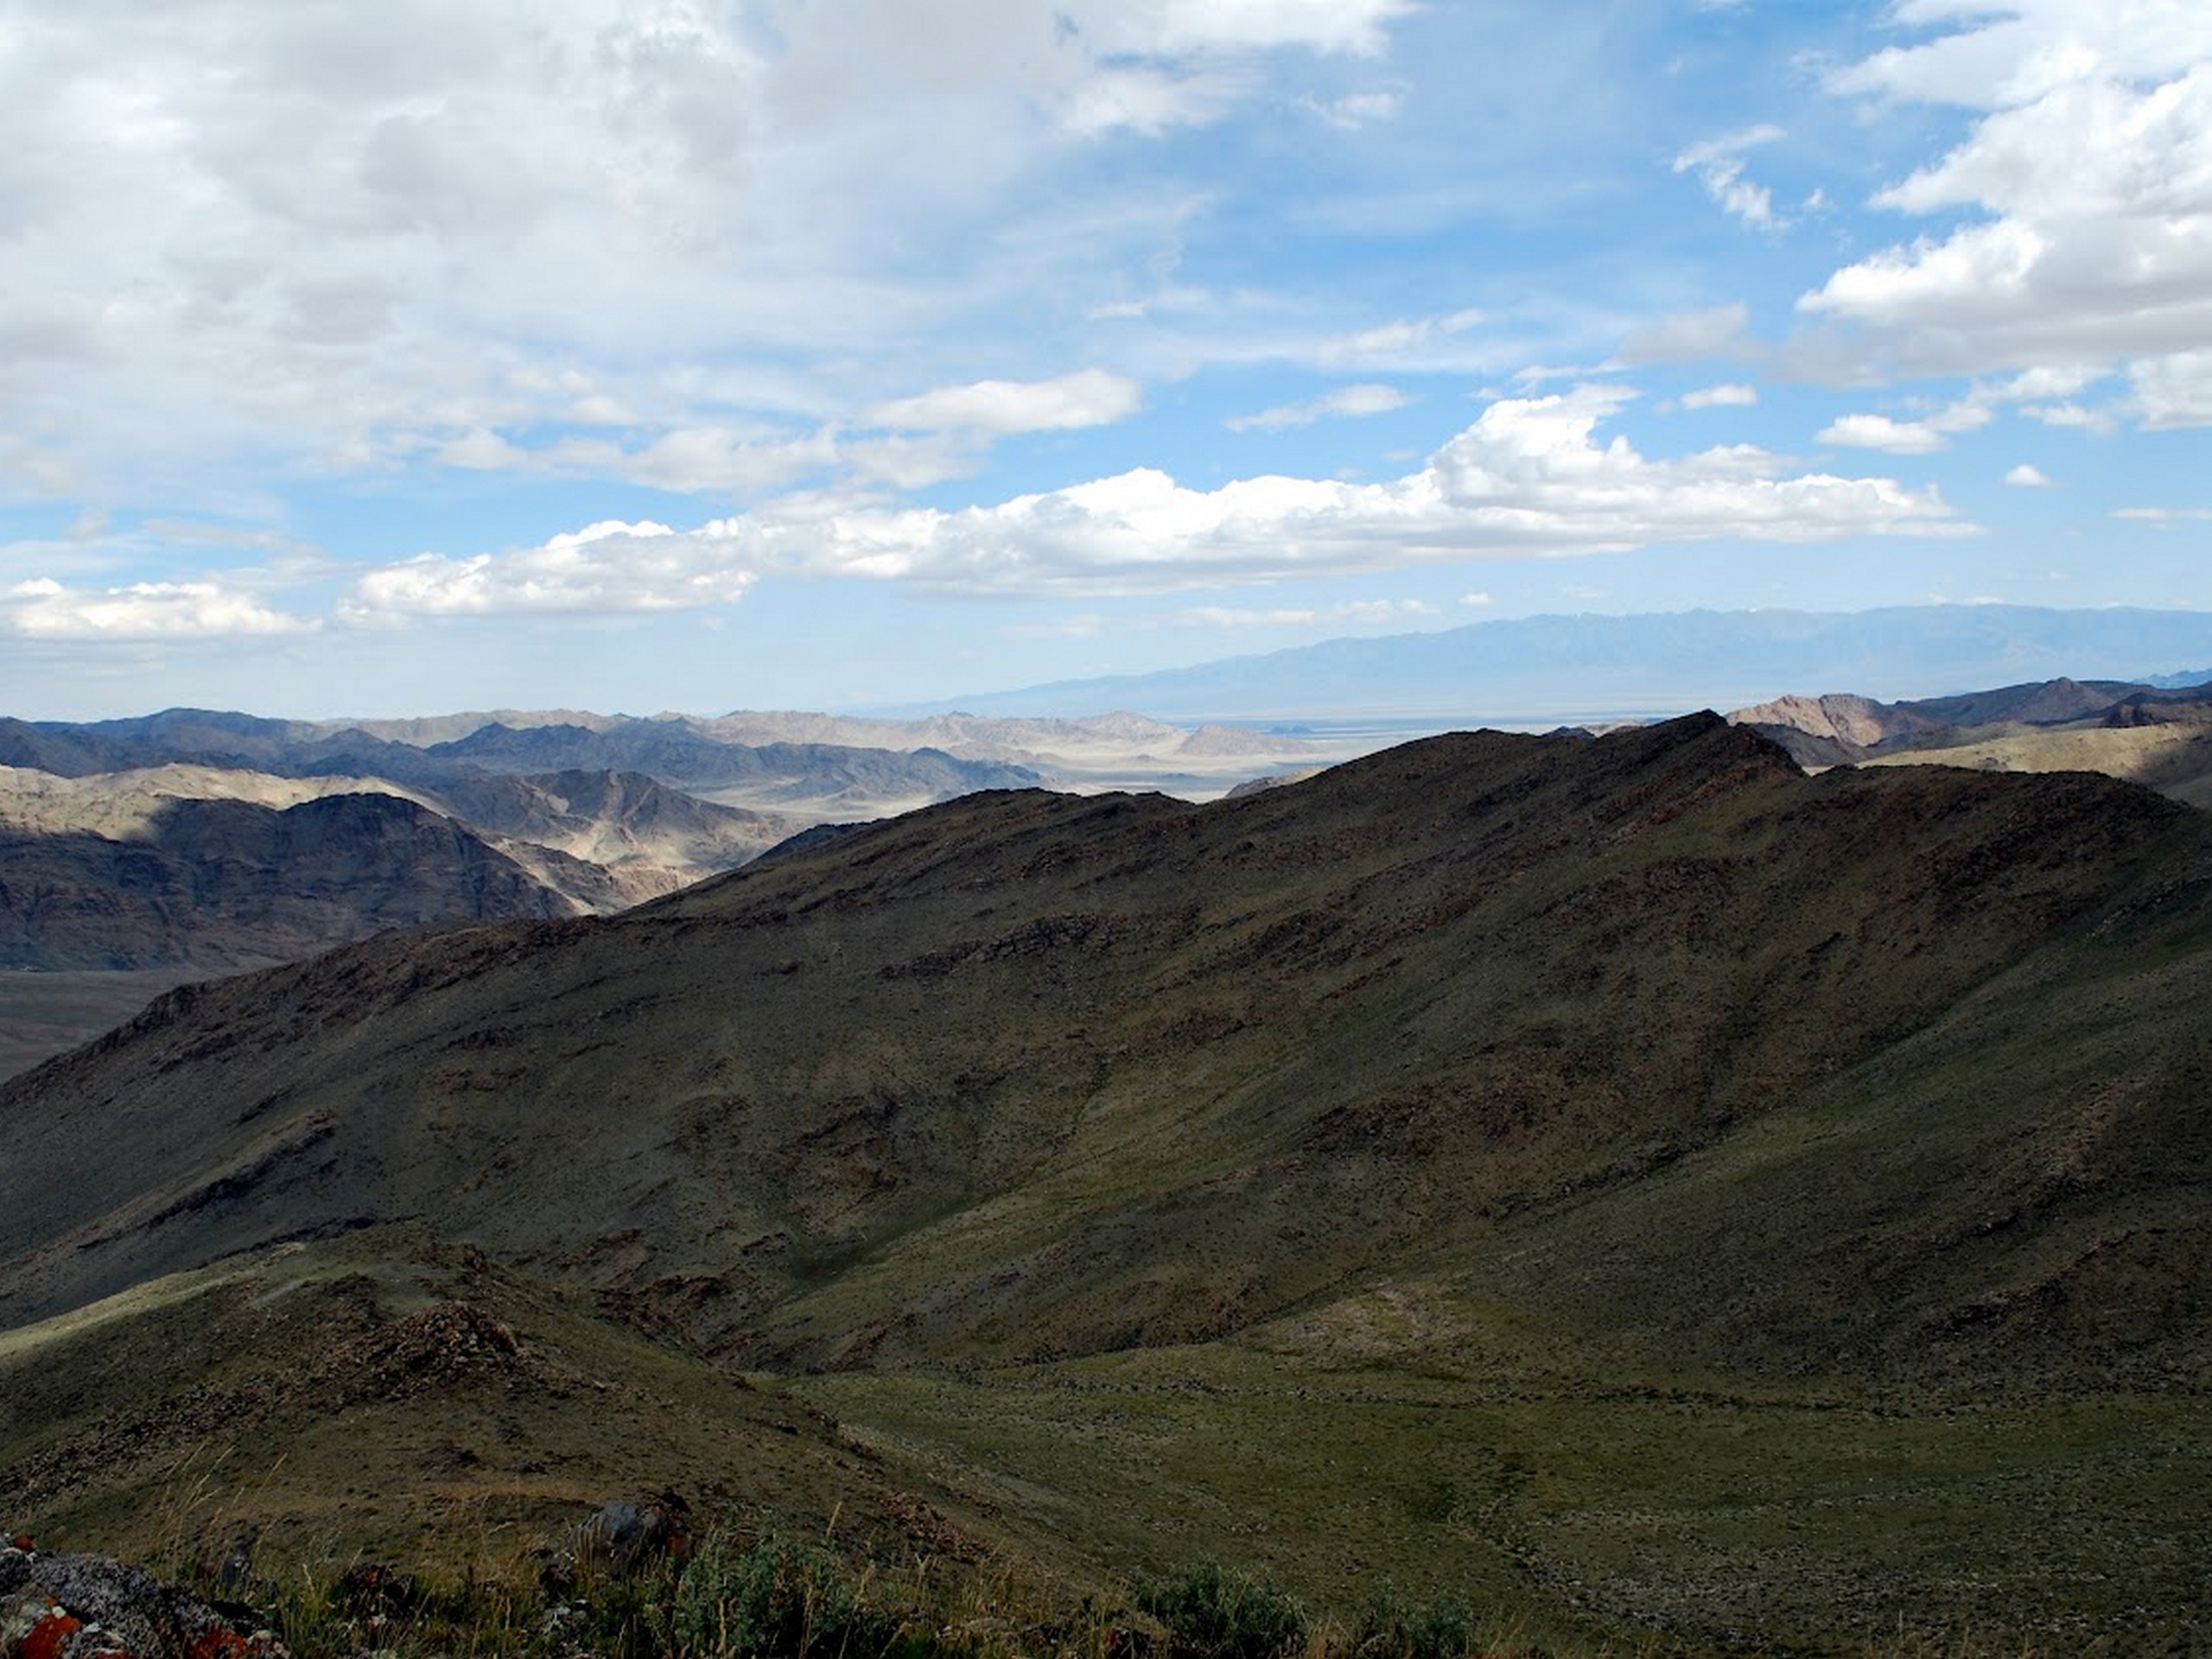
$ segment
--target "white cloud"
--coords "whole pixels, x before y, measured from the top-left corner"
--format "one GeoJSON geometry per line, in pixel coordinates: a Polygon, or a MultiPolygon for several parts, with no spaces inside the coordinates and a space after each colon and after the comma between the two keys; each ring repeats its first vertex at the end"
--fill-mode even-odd
{"type": "Polygon", "coordinates": [[[1525,558],[1624,550],[1657,543],[1740,540],[1794,543],[1865,535],[1944,536],[1974,533],[1937,494],[1883,478],[1788,474],[1778,458],[1749,445],[1724,446],[1679,459],[1647,460],[1620,436],[1599,444],[1595,429],[1633,395],[1616,387],[1586,387],[1568,394],[1497,402],[1409,475],[1380,485],[1262,475],[1198,492],[1149,467],[964,511],[816,505],[804,513],[761,511],[678,534],[659,525],[599,524],[539,549],[459,560],[428,555],[374,571],[358,582],[348,611],[355,618],[514,611],[669,608],[727,602],[768,572],[895,581],[947,592],[1038,595],[1160,592],[1303,575],[1337,575],[1483,558],[1525,558]]]}
{"type": "Polygon", "coordinates": [[[1384,414],[1405,407],[1412,400],[1398,389],[1381,384],[1363,384],[1340,388],[1306,402],[1272,408],[1250,416],[1233,417],[1224,423],[1230,430],[1267,430],[1306,426],[1327,417],[1362,418],[1384,414]]]}
{"type": "Polygon", "coordinates": [[[1382,49],[1387,23],[1413,10],[1414,0],[1090,0],[1061,9],[1080,31],[1110,52],[1181,53],[1268,49],[1296,45],[1325,52],[1370,55],[1382,49]]]}
{"type": "Polygon", "coordinates": [[[1915,0],[1896,10],[1904,25],[1960,25],[1930,41],[1881,53],[1831,79],[1837,91],[1960,104],[1980,112],[1966,138],[1941,159],[1878,194],[1876,205],[1918,217],[1967,216],[1955,229],[1894,246],[1838,270],[1798,302],[1802,311],[1868,331],[1902,370],[1923,373],[1980,372],[2051,365],[2126,365],[2136,385],[2139,413],[2153,425],[2212,422],[2212,400],[2174,393],[2171,382],[2196,377],[2176,365],[2212,349],[2212,11],[2196,0],[2146,0],[2100,7],[2074,0],[2015,0],[1998,11],[1962,0],[1915,0]]]}
{"type": "Polygon", "coordinates": [[[2025,462],[2016,465],[2006,472],[2004,481],[2007,486],[2017,488],[2044,489],[2054,487],[2054,480],[2033,464],[2025,462]]]}
{"type": "Polygon", "coordinates": [[[1210,606],[1192,607],[1179,613],[1175,620],[1183,626],[1223,628],[1334,625],[1392,625],[1440,615],[1435,605],[1421,600],[1349,601],[1325,607],[1256,608],[1210,606]]]}
{"type": "Polygon", "coordinates": [[[142,582],[92,591],[73,588],[51,578],[34,578],[0,591],[0,631],[35,639],[126,640],[274,635],[308,632],[320,626],[316,620],[275,611],[251,594],[226,589],[215,582],[142,582]]]}
{"type": "Polygon", "coordinates": [[[1112,423],[1133,416],[1141,407],[1141,388],[1128,378],[1093,368],[1042,382],[982,381],[937,390],[874,406],[861,416],[866,424],[906,431],[955,430],[995,436],[1030,432],[1081,429],[1112,423]]]}
{"type": "Polygon", "coordinates": [[[1902,0],[1890,10],[1894,22],[1907,29],[1941,31],[1914,45],[1887,48],[1830,77],[1837,91],[1986,109],[2018,106],[2080,76],[2085,66],[2095,64],[2122,78],[2159,79],[2182,71],[2212,54],[2212,18],[2193,0],[1902,0]]]}
{"type": "Polygon", "coordinates": [[[1402,105],[1402,94],[1388,91],[1350,94],[1327,102],[1307,100],[1306,106],[1331,125],[1344,130],[1356,130],[1376,122],[1395,118],[1402,105]]]}
{"type": "Polygon", "coordinates": [[[1758,402],[1758,390],[1751,385],[1723,384],[1689,391],[1680,399],[1681,408],[1693,410],[1719,407],[1734,408],[1756,406],[1758,402]]]}
{"type": "MultiPolygon", "coordinates": [[[[965,330],[1003,325],[1008,307],[1064,293],[1071,315],[1122,296],[1189,206],[1130,169],[1128,186],[1099,185],[1087,170],[1097,144],[1313,95],[1313,56],[1379,54],[1408,0],[966,0],[966,3],[544,0],[398,0],[368,7],[233,0],[120,9],[17,0],[0,45],[0,387],[14,429],[0,445],[0,484],[42,494],[208,491],[212,458],[355,470],[435,464],[607,474],[664,487],[724,489],[745,480],[750,454],[686,461],[655,446],[767,424],[789,446],[891,395],[891,375],[957,378],[965,330]],[[553,451],[563,429],[598,428],[606,447],[553,451]]],[[[1372,93],[1342,106],[1360,119],[1384,112],[1372,93]]]]}
{"type": "Polygon", "coordinates": [[[537,549],[456,559],[428,553],[374,570],[360,578],[342,612],[350,620],[372,622],[403,616],[652,612],[707,607],[734,601],[758,579],[753,539],[742,526],[725,520],[683,534],[658,523],[606,521],[553,538],[537,549]]]}
{"type": "Polygon", "coordinates": [[[1321,366],[1334,368],[1361,366],[1433,371],[1480,359],[1481,353],[1452,349],[1452,342],[1490,320],[1484,311],[1471,308],[1437,316],[1401,319],[1324,340],[1313,354],[1321,366]]]}
{"type": "Polygon", "coordinates": [[[1065,99],[1061,119],[1068,130],[1084,137],[1097,137],[1123,128],[1152,137],[1173,127],[1202,124],[1217,118],[1236,98],[1240,89],[1233,79],[1217,74],[1174,74],[1148,66],[1110,68],[1084,82],[1065,99]]]}
{"type": "Polygon", "coordinates": [[[1820,442],[1904,454],[1928,454],[1945,450],[1952,435],[1982,429],[1993,418],[1991,404],[1996,394],[1980,390],[1918,421],[1898,421],[1881,415],[1856,413],[1840,417],[1818,434],[1820,442]]]}
{"type": "MultiPolygon", "coordinates": [[[[825,430],[795,438],[765,427],[700,426],[668,429],[643,443],[626,443],[614,438],[569,436],[536,445],[518,444],[486,428],[474,427],[433,447],[429,451],[442,465],[471,470],[614,480],[682,493],[760,489],[787,485],[825,467],[849,461],[865,473],[852,448],[825,430]]],[[[941,471],[930,474],[931,483],[949,474],[941,471]]]]}
{"type": "Polygon", "coordinates": [[[1880,415],[1856,413],[1845,415],[1821,429],[1817,435],[1819,442],[1851,448],[1872,449],[1898,454],[1929,454],[1948,448],[1948,439],[1925,423],[1899,422],[1880,415]]]}
{"type": "Polygon", "coordinates": [[[1673,161],[1674,173],[1695,172],[1708,194],[1723,210],[1752,226],[1766,227],[1776,224],[1770,190],[1745,178],[1745,151],[1778,141],[1786,136],[1781,127],[1764,124],[1706,140],[1681,150],[1673,161]]]}
{"type": "Polygon", "coordinates": [[[2176,352],[2159,358],[2136,361],[2130,366],[2131,408],[2145,426],[2158,429],[2212,424],[2212,348],[2176,352]]]}
{"type": "Polygon", "coordinates": [[[1516,369],[1510,378],[1516,390],[1525,392],[1557,381],[1587,381],[1611,372],[1615,365],[1609,364],[1560,364],[1535,363],[1516,369]]]}

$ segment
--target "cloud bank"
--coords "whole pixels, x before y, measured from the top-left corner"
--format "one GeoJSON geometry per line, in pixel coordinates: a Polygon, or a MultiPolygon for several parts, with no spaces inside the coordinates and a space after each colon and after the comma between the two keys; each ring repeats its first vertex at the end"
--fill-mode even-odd
{"type": "Polygon", "coordinates": [[[262,637],[312,632],[320,621],[274,610],[255,596],[226,588],[218,582],[142,582],[95,590],[73,588],[50,578],[33,578],[0,591],[0,631],[35,640],[168,640],[246,636],[262,637]]]}
{"type": "Polygon", "coordinates": [[[480,0],[324,6],[256,0],[117,8],[20,0],[0,44],[0,397],[12,410],[0,484],[34,496],[142,480],[150,467],[187,490],[211,454],[374,474],[428,460],[486,471],[607,476],[674,490],[782,483],[823,462],[816,434],[874,404],[893,425],[957,423],[979,436],[1093,423],[1135,407],[1129,384],[1099,373],[1025,375],[1015,346],[999,379],[912,353],[913,343],[1054,290],[1096,284],[1173,224],[1181,205],[1129,189],[1060,188],[1104,145],[1213,123],[1299,80],[1297,65],[1371,59],[1409,0],[880,0],[638,1],[480,0]],[[899,383],[965,385],[967,404],[928,391],[887,402],[899,383]],[[1061,393],[1059,404],[1014,390],[1031,378],[1061,393]]]}
{"type": "Polygon", "coordinates": [[[788,517],[768,512],[721,519],[684,533],[658,524],[601,524],[537,549],[457,559],[427,555],[370,573],[357,582],[346,610],[356,620],[499,612],[656,610],[727,602],[769,574],[899,582],[946,593],[1008,595],[1134,594],[1467,560],[1565,556],[1691,541],[1755,540],[1793,543],[1872,535],[1944,536],[1973,533],[1935,490],[1908,488],[1890,479],[1790,473],[1780,458],[1751,446],[1720,447],[1675,460],[1646,459],[1621,437],[1600,443],[1595,429],[1631,395],[1609,385],[1540,398],[1499,400],[1411,474],[1376,485],[1263,475],[1199,492],[1152,467],[966,510],[855,508],[788,517]]]}

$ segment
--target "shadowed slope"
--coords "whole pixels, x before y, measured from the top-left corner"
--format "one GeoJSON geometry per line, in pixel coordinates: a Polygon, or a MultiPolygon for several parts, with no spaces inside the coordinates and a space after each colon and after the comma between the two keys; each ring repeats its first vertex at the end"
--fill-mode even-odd
{"type": "Polygon", "coordinates": [[[500,918],[573,915],[576,905],[464,827],[417,803],[383,794],[345,794],[311,800],[279,810],[239,800],[175,799],[154,808],[140,837],[120,841],[90,833],[42,834],[0,825],[0,965],[40,969],[147,969],[189,963],[213,971],[303,954],[387,928],[500,918]]]}
{"type": "MultiPolygon", "coordinates": [[[[1961,1255],[1947,1239],[2007,1206],[2094,1239],[2158,1182],[2193,1179],[2203,1159],[2189,1090],[2195,1020],[2139,1020],[2139,1064],[2105,1077],[2102,1115],[2050,1128],[2081,1080],[2021,1051],[2018,1077],[1942,1081],[1992,1019],[2033,1033],[2104,1001],[2183,997],[2201,976],[2209,838],[2198,816],[2107,779],[1995,779],[1945,772],[1805,778],[1764,740],[1704,715],[1596,741],[1465,734],[1407,747],[1291,787],[1202,810],[1147,798],[982,795],[879,826],[607,921],[486,929],[429,943],[392,939],[166,1001],[113,1041],[46,1067],[0,1094],[0,1126],[25,1153],[0,1179],[0,1318],[16,1321],[268,1240],[399,1215],[610,1292],[725,1354],[826,1364],[920,1356],[1035,1357],[1221,1335],[1356,1291],[1373,1274],[1443,1260],[1557,1316],[1632,1304],[1658,1349],[1809,1368],[1835,1358],[1809,1287],[1875,1254],[1917,1288],[1913,1306],[1851,1298],[1855,1364],[1916,1365],[1908,1332],[1975,1306],[2005,1237],[1961,1255]],[[1862,1255],[1791,1230],[1827,1154],[1775,1154],[1727,1238],[1770,1237],[1777,1253],[1713,1294],[1695,1249],[1671,1270],[1620,1255],[1672,1224],[1631,1198],[1710,1167],[1777,1110],[1896,1113],[1923,1098],[1951,1162],[1845,1188],[1862,1255]],[[1587,1211],[1613,1256],[1563,1259],[1564,1301],[1505,1247],[1587,1211]],[[2075,1144],[2082,1179],[2053,1182],[2059,1140],[2075,1144]],[[72,1149],[95,1141],[119,1155],[87,1170],[72,1149]]],[[[2165,1234],[2139,1242],[2160,1272],[2191,1274],[2194,1245],[2165,1234]]]]}

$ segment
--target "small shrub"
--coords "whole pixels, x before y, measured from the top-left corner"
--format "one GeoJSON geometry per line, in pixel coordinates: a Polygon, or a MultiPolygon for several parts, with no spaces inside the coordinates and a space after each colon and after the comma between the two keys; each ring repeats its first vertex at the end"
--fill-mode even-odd
{"type": "Polygon", "coordinates": [[[1275,1659],[1303,1643],[1307,1630],[1306,1616],[1297,1603],[1268,1578],[1234,1573],[1209,1560],[1177,1574],[1158,1579],[1141,1577],[1135,1586],[1138,1607],[1168,1627],[1178,1649],[1210,1659],[1275,1659]]]}
{"type": "Polygon", "coordinates": [[[1451,1597],[1439,1597],[1422,1605],[1406,1602],[1386,1580],[1370,1594],[1354,1624],[1351,1644],[1357,1659],[1462,1659],[1474,1648],[1475,1634],[1472,1615],[1465,1605],[1451,1597]]]}
{"type": "Polygon", "coordinates": [[[842,1560],[829,1551],[770,1532],[742,1551],[728,1531],[717,1529],[686,1567],[676,1591],[674,1626],[678,1650],[727,1659],[880,1659],[899,1632],[895,1620],[868,1608],[842,1560]]]}
{"type": "Polygon", "coordinates": [[[677,1587],[671,1565],[664,1560],[631,1571],[613,1566],[587,1569],[577,1580],[574,1634],[583,1636],[588,1649],[601,1659],[655,1659],[671,1651],[671,1630],[675,1616],[672,1605],[677,1587]]]}

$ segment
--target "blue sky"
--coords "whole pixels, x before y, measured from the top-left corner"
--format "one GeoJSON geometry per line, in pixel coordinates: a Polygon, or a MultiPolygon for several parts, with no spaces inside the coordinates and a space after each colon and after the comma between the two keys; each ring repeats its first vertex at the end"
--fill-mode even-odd
{"type": "Polygon", "coordinates": [[[2212,607],[2212,18],[2200,0],[1500,5],[1445,0],[14,0],[0,22],[0,710],[77,718],[190,702],[313,715],[559,704],[638,712],[904,702],[1306,643],[1549,612],[1973,602],[2212,607]]]}

